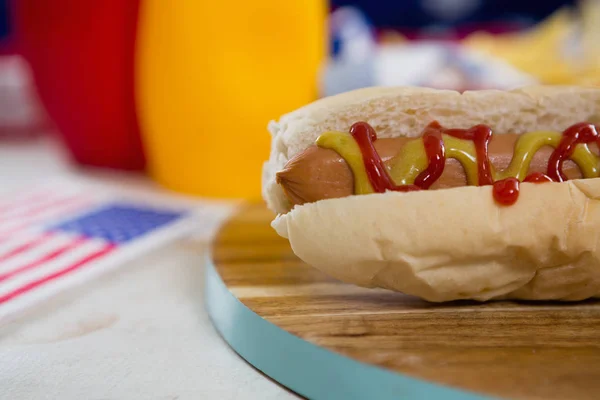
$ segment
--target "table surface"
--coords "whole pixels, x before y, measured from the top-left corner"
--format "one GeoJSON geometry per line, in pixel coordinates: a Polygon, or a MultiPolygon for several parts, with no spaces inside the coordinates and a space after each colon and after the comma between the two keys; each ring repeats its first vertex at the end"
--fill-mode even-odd
{"type": "MultiPolygon", "coordinates": [[[[206,235],[202,240],[176,242],[155,250],[111,273],[55,298],[32,312],[0,329],[0,398],[21,399],[198,399],[293,399],[297,397],[269,380],[234,353],[216,333],[206,313],[203,302],[204,258],[208,245],[206,235]]],[[[0,143],[0,194],[29,182],[36,182],[43,178],[77,176],[113,184],[134,182],[142,190],[153,190],[154,185],[143,179],[76,171],[68,165],[59,147],[52,140],[44,139],[29,143],[0,143]]],[[[215,216],[213,221],[207,221],[208,232],[219,217],[215,216]]]]}

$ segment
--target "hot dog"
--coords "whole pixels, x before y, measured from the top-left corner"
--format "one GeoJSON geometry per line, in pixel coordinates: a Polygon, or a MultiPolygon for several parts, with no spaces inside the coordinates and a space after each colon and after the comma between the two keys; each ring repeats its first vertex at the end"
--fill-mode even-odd
{"type": "MultiPolygon", "coordinates": [[[[281,185],[291,205],[299,205],[325,199],[346,197],[354,194],[352,171],[342,156],[334,150],[313,145],[289,160],[283,169],[276,174],[277,183],[281,185]]],[[[496,169],[505,170],[509,165],[515,150],[515,144],[521,135],[515,134],[495,135],[489,145],[490,160],[496,169]]],[[[465,169],[458,159],[447,158],[443,172],[438,180],[429,189],[441,189],[468,185],[465,169]]],[[[403,146],[419,139],[400,137],[378,140],[374,144],[375,149],[388,169],[393,164],[394,158],[398,156],[403,146]]],[[[546,173],[549,159],[554,149],[550,146],[545,146],[535,152],[527,171],[527,176],[536,173],[546,173]]],[[[582,177],[581,170],[573,160],[567,160],[564,165],[563,170],[568,179],[577,179],[582,177]]],[[[595,143],[590,146],[595,154],[599,153],[595,143]]]]}
{"type": "Polygon", "coordinates": [[[277,215],[272,224],[279,235],[288,239],[296,255],[309,264],[342,281],[366,287],[379,287],[414,295],[430,301],[512,299],[575,301],[600,296],[600,150],[600,88],[536,86],[508,91],[487,91],[459,92],[411,88],[369,88],[323,99],[271,122],[269,129],[273,136],[271,155],[263,169],[263,195],[268,205],[277,215]]]}

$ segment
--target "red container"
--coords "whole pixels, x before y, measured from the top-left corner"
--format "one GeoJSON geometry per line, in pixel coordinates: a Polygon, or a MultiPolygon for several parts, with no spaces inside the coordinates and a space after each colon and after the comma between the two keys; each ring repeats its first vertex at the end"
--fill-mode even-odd
{"type": "Polygon", "coordinates": [[[41,100],[73,157],[78,163],[94,166],[133,170],[143,169],[145,164],[136,116],[134,98],[134,58],[138,11],[138,0],[14,0],[15,26],[19,47],[31,65],[41,100]]]}

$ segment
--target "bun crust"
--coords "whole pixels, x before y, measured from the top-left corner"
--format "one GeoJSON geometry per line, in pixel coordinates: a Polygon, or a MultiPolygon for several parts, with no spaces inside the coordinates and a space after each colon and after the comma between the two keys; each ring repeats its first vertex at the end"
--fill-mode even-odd
{"type": "Polygon", "coordinates": [[[381,287],[417,296],[433,302],[467,299],[484,300],[502,298],[536,300],[558,300],[571,301],[600,296],[600,179],[585,179],[562,183],[522,184],[520,196],[516,204],[508,207],[499,206],[494,202],[490,187],[468,187],[407,193],[390,192],[328,200],[297,206],[288,213],[277,217],[272,224],[280,235],[289,239],[292,249],[302,260],[335,278],[364,287],[381,287]]]}
{"type": "Polygon", "coordinates": [[[491,186],[458,188],[403,193],[393,192],[326,200],[295,207],[290,211],[282,190],[275,182],[275,175],[291,157],[311,145],[321,133],[330,130],[346,131],[355,122],[362,120],[370,123],[381,137],[416,136],[433,119],[448,127],[465,128],[481,123],[491,126],[496,134],[546,130],[561,131],[578,122],[600,123],[600,88],[535,86],[507,92],[495,91],[458,92],[411,88],[369,88],[323,99],[282,117],[279,122],[272,122],[269,127],[273,136],[271,155],[263,170],[263,194],[270,208],[279,214],[272,224],[277,232],[288,239],[296,255],[309,264],[340,280],[366,287],[380,287],[403,292],[436,302],[463,299],[512,299],[573,301],[600,296],[600,178],[541,184],[523,183],[517,203],[509,207],[501,206],[494,201],[491,186]]]}
{"type": "Polygon", "coordinates": [[[279,121],[269,123],[269,129],[273,137],[270,158],[263,166],[263,196],[270,208],[277,213],[285,213],[289,208],[284,193],[275,180],[275,174],[282,169],[289,159],[313,144],[320,134],[330,130],[347,131],[353,123],[362,120],[372,125],[380,138],[408,136],[418,136],[424,127],[433,120],[438,120],[444,127],[463,128],[482,123],[489,125],[496,134],[509,133],[521,133],[537,129],[561,131],[576,122],[586,121],[600,124],[600,88],[561,86],[533,86],[510,91],[489,90],[460,92],[453,91],[406,87],[362,89],[322,99],[281,117],[279,121]]]}

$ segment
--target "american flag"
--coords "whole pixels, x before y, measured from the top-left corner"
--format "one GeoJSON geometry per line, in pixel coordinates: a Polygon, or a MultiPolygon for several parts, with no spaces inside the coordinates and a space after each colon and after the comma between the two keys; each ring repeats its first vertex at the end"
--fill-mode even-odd
{"type": "Polygon", "coordinates": [[[88,279],[130,258],[181,232],[173,227],[182,221],[187,213],[181,210],[151,207],[116,200],[110,197],[94,198],[84,191],[64,190],[39,190],[15,196],[0,203],[0,321],[75,284],[88,279]]]}

